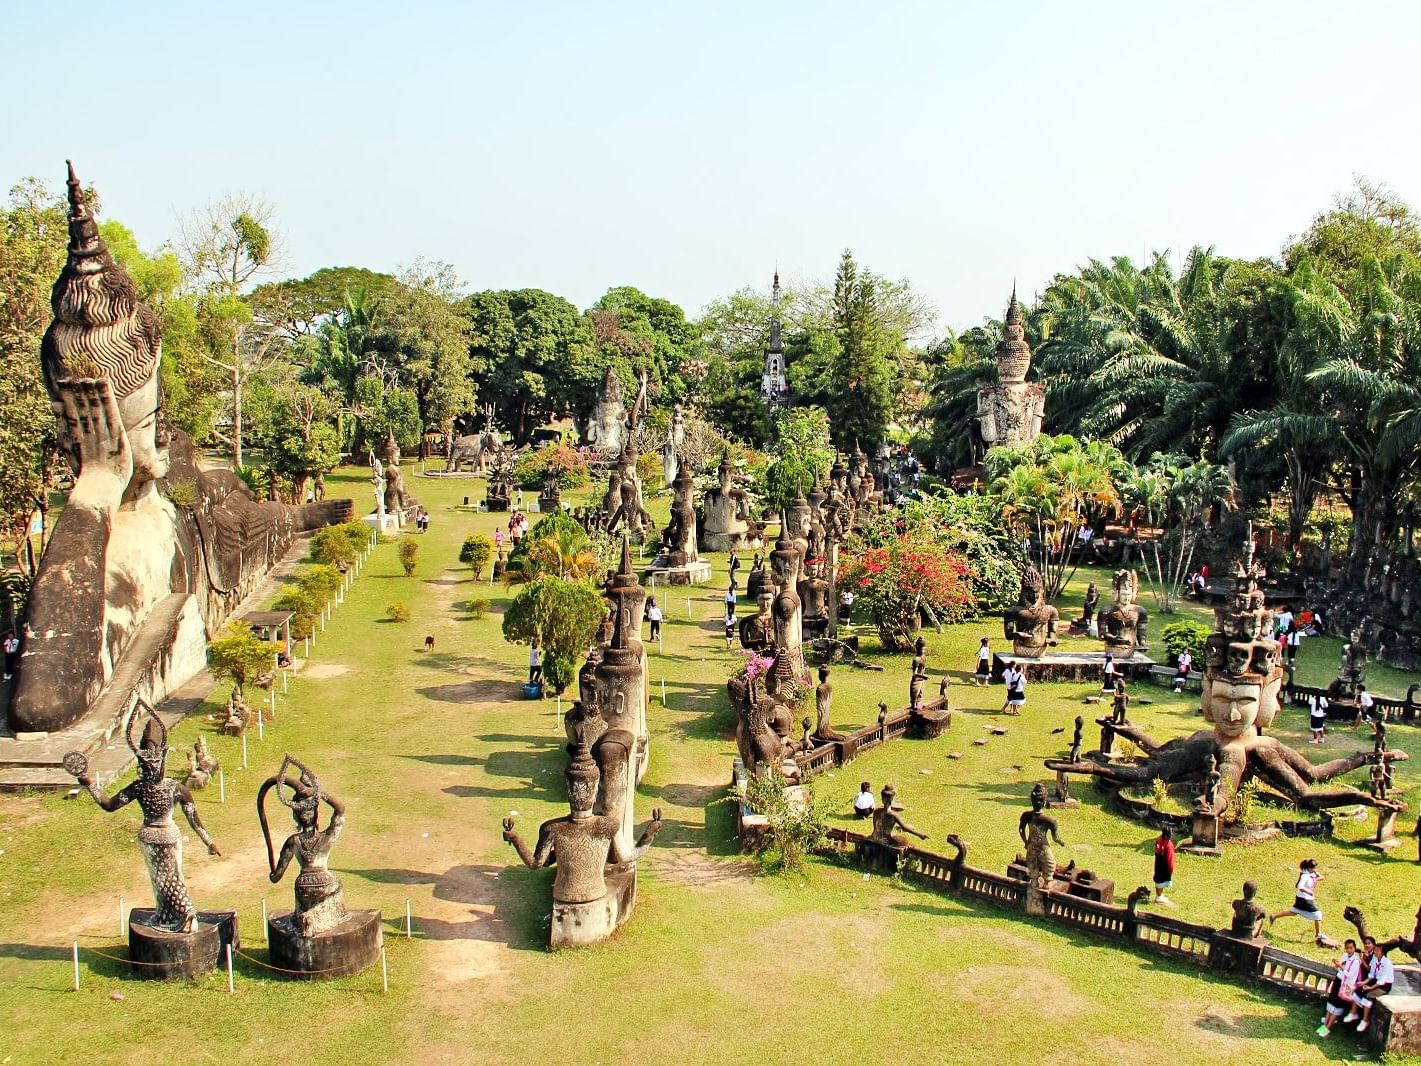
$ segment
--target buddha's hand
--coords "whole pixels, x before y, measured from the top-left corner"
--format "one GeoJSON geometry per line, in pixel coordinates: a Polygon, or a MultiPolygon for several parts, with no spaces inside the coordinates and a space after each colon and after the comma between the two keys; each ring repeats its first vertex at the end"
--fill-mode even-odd
{"type": "Polygon", "coordinates": [[[78,456],[80,465],[71,499],[97,506],[117,506],[133,475],[133,458],[128,438],[110,381],[104,378],[69,378],[57,382],[67,435],[78,456]]]}
{"type": "Polygon", "coordinates": [[[502,820],[503,834],[503,840],[510,843],[514,837],[514,828],[515,822],[514,817],[506,817],[502,820]]]}

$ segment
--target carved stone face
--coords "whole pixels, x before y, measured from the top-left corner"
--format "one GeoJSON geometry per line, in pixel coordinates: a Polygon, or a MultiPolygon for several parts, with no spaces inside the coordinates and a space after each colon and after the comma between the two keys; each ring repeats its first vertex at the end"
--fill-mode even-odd
{"type": "Polygon", "coordinates": [[[1213,724],[1216,732],[1227,738],[1233,739],[1244,736],[1255,730],[1260,714],[1263,698],[1263,686],[1258,683],[1213,679],[1208,681],[1213,724]]]}
{"type": "Polygon", "coordinates": [[[1135,601],[1135,589],[1129,581],[1121,581],[1116,584],[1114,591],[1114,597],[1117,604],[1122,608],[1131,607],[1135,601]]]}
{"type": "Polygon", "coordinates": [[[1252,657],[1253,650],[1252,645],[1243,643],[1231,643],[1228,648],[1226,660],[1228,672],[1234,675],[1239,675],[1248,672],[1252,657]]]}

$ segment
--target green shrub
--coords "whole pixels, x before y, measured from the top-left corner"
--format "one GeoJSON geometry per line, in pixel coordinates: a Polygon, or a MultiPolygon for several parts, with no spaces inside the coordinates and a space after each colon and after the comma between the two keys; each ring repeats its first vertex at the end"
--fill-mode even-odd
{"type": "Polygon", "coordinates": [[[216,677],[231,679],[239,693],[246,683],[274,670],[276,646],[257,637],[249,625],[235,620],[228,623],[223,635],[211,641],[208,647],[208,668],[216,677]]]}
{"type": "Polygon", "coordinates": [[[371,537],[371,528],[359,519],[329,527],[341,532],[349,541],[353,549],[358,553],[364,552],[369,545],[371,537]]]}
{"type": "Polygon", "coordinates": [[[387,617],[391,622],[404,624],[411,620],[411,612],[407,605],[401,602],[398,602],[390,605],[387,609],[387,617]]]}
{"type": "MultiPolygon", "coordinates": [[[[772,767],[767,775],[749,777],[744,799],[751,808],[767,819],[767,831],[760,838],[756,857],[764,871],[792,874],[802,870],[808,855],[825,847],[828,842],[826,819],[831,810],[827,801],[816,797],[813,778],[805,774],[802,801],[791,801],[785,793],[787,782],[778,767],[772,767]]],[[[729,802],[739,803],[742,797],[733,793],[729,802]]]]}
{"type": "Polygon", "coordinates": [[[544,650],[543,668],[546,679],[555,692],[561,692],[573,681],[574,665],[592,643],[605,615],[606,605],[600,591],[587,581],[544,576],[524,586],[509,606],[503,618],[502,628],[505,639],[513,643],[538,645],[544,650]]]}
{"type": "Polygon", "coordinates": [[[401,565],[406,576],[412,575],[415,571],[419,546],[415,541],[407,539],[400,544],[399,553],[401,565]]]}
{"type": "Polygon", "coordinates": [[[466,608],[468,613],[473,620],[478,620],[484,618],[487,614],[490,607],[490,602],[484,598],[473,598],[467,601],[466,608]]]}
{"type": "Polygon", "coordinates": [[[1187,648],[1197,660],[1201,658],[1205,642],[1212,631],[1207,625],[1193,620],[1180,620],[1166,625],[1161,634],[1161,640],[1171,665],[1176,663],[1180,654],[1187,648]]]}
{"type": "Polygon", "coordinates": [[[335,567],[324,564],[317,564],[301,568],[297,573],[296,584],[298,588],[312,595],[318,604],[323,605],[335,593],[341,582],[341,575],[335,567]]]}
{"type": "Polygon", "coordinates": [[[479,581],[482,577],[482,571],[492,557],[494,550],[494,544],[488,536],[476,533],[466,538],[460,550],[459,561],[472,567],[474,579],[479,581]]]}
{"type": "Polygon", "coordinates": [[[566,444],[550,444],[522,456],[514,464],[514,479],[524,489],[541,490],[545,472],[551,468],[557,470],[559,487],[564,490],[585,486],[590,481],[590,471],[588,461],[576,448],[566,444]]]}
{"type": "Polygon", "coordinates": [[[320,615],[322,604],[311,592],[296,586],[286,589],[273,604],[273,609],[292,612],[291,633],[293,640],[302,640],[313,632],[320,615]]]}
{"type": "Polygon", "coordinates": [[[352,565],[356,560],[359,549],[354,546],[343,527],[337,526],[328,526],[317,531],[312,538],[310,554],[314,562],[339,568],[352,565]]]}

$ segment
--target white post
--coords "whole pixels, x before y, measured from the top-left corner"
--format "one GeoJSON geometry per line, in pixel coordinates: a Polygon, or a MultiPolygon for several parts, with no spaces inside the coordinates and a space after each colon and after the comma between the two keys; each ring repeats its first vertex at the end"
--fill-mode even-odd
{"type": "Polygon", "coordinates": [[[259,742],[264,742],[264,716],[260,714],[258,716],[258,723],[259,742]]]}
{"type": "Polygon", "coordinates": [[[124,898],[121,894],[118,898],[118,934],[121,939],[125,934],[125,918],[124,898]]]}
{"type": "Polygon", "coordinates": [[[234,994],[234,982],[232,952],[232,946],[229,942],[226,946],[226,960],[229,994],[234,994]]]}
{"type": "Polygon", "coordinates": [[[412,938],[412,911],[411,902],[408,898],[406,901],[406,935],[408,939],[412,938]]]}
{"type": "Polygon", "coordinates": [[[219,802],[225,804],[225,771],[219,768],[219,802]]]}
{"type": "Polygon", "coordinates": [[[248,764],[247,738],[244,732],[242,738],[242,765],[239,769],[246,769],[248,764]]]}
{"type": "Polygon", "coordinates": [[[270,690],[270,707],[272,720],[275,721],[276,701],[276,694],[274,684],[270,690]]]}
{"type": "Polygon", "coordinates": [[[73,990],[77,993],[80,989],[79,947],[76,939],[73,943],[73,990]]]}
{"type": "Polygon", "coordinates": [[[562,698],[560,692],[557,696],[556,721],[559,725],[561,724],[562,712],[562,698]]]}
{"type": "Polygon", "coordinates": [[[664,677],[660,681],[663,707],[667,707],[666,684],[664,677]]]}
{"type": "Polygon", "coordinates": [[[268,942],[268,921],[267,902],[264,896],[261,903],[263,943],[268,942]]]}
{"type": "Polygon", "coordinates": [[[284,669],[282,671],[282,684],[283,686],[282,691],[283,695],[288,693],[288,671],[284,669]]]}
{"type": "Polygon", "coordinates": [[[386,950],[382,945],[381,950],[382,976],[383,990],[385,994],[388,994],[388,968],[386,950]]]}

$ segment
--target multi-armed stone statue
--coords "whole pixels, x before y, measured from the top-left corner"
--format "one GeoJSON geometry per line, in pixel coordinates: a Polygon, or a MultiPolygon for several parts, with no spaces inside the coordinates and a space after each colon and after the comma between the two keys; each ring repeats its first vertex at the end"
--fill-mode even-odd
{"type": "Polygon", "coordinates": [[[626,409],[623,399],[623,386],[614,369],[609,366],[599,387],[596,402],[588,428],[588,441],[605,456],[620,455],[627,440],[626,409]]]}
{"type": "Polygon", "coordinates": [[[983,443],[987,449],[998,445],[1017,446],[1028,444],[1040,434],[1045,411],[1045,388],[1039,383],[1025,381],[1031,360],[1031,349],[1025,340],[1022,309],[1013,290],[1003,325],[1003,336],[996,350],[998,382],[979,386],[977,397],[977,418],[983,443]]]}
{"type": "Polygon", "coordinates": [[[82,743],[96,747],[138,697],[154,705],[205,667],[206,643],[266,571],[282,558],[296,533],[353,515],[349,499],[295,507],[257,500],[231,471],[203,469],[186,434],[170,430],[163,419],[159,388],[160,330],[158,319],[138,299],[133,282],[108,253],[71,167],[69,175],[69,242],[67,262],[52,292],[53,319],[40,350],[44,379],[60,427],[61,443],[77,476],[31,589],[19,678],[9,710],[9,727],[18,734],[62,730],[90,714],[94,728],[82,743]],[[164,496],[167,487],[191,487],[179,505],[164,496]]]}
{"type": "Polygon", "coordinates": [[[750,501],[745,491],[733,483],[733,472],[728,453],[722,457],[718,472],[718,487],[707,492],[703,499],[704,522],[700,532],[702,546],[709,551],[744,550],[760,546],[762,542],[750,522],[750,501]]]}
{"type": "Polygon", "coordinates": [[[633,847],[626,844],[632,826],[613,816],[594,812],[597,797],[601,794],[601,776],[584,738],[579,738],[565,774],[570,814],[541,824],[536,846],[530,850],[517,833],[512,815],[503,820],[503,840],[513,845],[522,861],[533,869],[556,863],[549,944],[554,948],[587,945],[605,938],[629,918],[635,906],[636,892],[635,864],[661,828],[660,809],[653,809],[651,823],[633,847]]]}
{"type": "Polygon", "coordinates": [[[344,826],[345,806],[322,788],[314,773],[288,753],[277,773],[264,782],[257,795],[256,806],[268,853],[270,882],[280,882],[294,858],[300,868],[294,885],[295,909],[271,914],[267,934],[272,965],[302,979],[330,979],[359,972],[379,958],[381,940],[379,910],[347,911],[340,882],[329,870],[330,853],[344,826]],[[273,846],[265,809],[266,795],[274,788],[279,801],[291,811],[296,830],[283,844],[278,855],[273,846]],[[325,829],[319,828],[320,803],[327,803],[332,813],[325,829]],[[286,775],[292,767],[300,773],[296,779],[286,775]]]}
{"type": "Polygon", "coordinates": [[[1406,759],[1404,751],[1360,752],[1316,764],[1264,732],[1277,716],[1284,679],[1279,643],[1272,639],[1272,611],[1266,608],[1259,582],[1263,570],[1254,563],[1251,533],[1236,571],[1236,589],[1230,601],[1216,609],[1216,631],[1208,638],[1201,708],[1210,728],[1160,744],[1131,724],[1099,719],[1105,733],[1126,738],[1146,754],[1138,765],[1101,760],[1046,760],[1047,767],[1072,773],[1092,774],[1123,785],[1146,785],[1153,781],[1202,783],[1213,765],[1220,777],[1216,785],[1205,790],[1195,814],[1207,817],[1223,817],[1242,782],[1255,776],[1303,811],[1363,803],[1391,812],[1399,805],[1342,784],[1323,789],[1317,786],[1374,760],[1406,759]]]}
{"type": "Polygon", "coordinates": [[[132,908],[129,917],[129,951],[138,977],[190,978],[213,968],[224,945],[237,943],[237,916],[231,912],[197,912],[188,892],[182,866],[182,837],[172,815],[180,807],[192,829],[214,857],[221,854],[202,822],[186,786],[165,777],[168,730],[149,705],[137,700],[128,713],[124,729],[124,739],[138,762],[138,778],[107,798],[99,788],[83,754],[74,750],[64,756],[63,768],[76,777],[102,809],[111,813],[137,801],[144,817],[138,840],[151,880],[155,900],[154,909],[132,908]],[[134,728],[143,714],[148,720],[139,743],[134,742],[134,728]]]}
{"type": "Polygon", "coordinates": [[[1029,658],[1041,658],[1048,646],[1056,644],[1059,611],[1046,603],[1042,576],[1035,566],[1029,566],[1022,572],[1019,604],[1004,613],[1004,635],[1013,641],[1013,653],[1017,656],[1029,658]]]}

